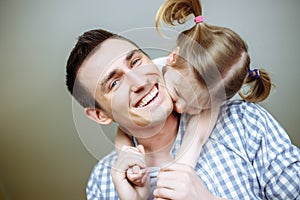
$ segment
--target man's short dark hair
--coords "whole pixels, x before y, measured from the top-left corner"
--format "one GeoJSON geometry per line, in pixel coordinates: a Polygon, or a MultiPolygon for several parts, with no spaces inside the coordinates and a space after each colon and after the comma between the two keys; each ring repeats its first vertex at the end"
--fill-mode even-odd
{"type": "Polygon", "coordinates": [[[75,46],[72,50],[67,61],[66,72],[66,83],[68,90],[79,103],[84,107],[99,107],[98,103],[95,100],[93,96],[78,80],[76,81],[77,76],[79,69],[83,62],[87,57],[96,47],[109,38],[113,37],[115,34],[100,29],[95,30],[91,30],[86,32],[78,38],[78,40],[75,46]]]}
{"type": "Polygon", "coordinates": [[[79,103],[84,107],[91,107],[100,108],[100,104],[95,99],[93,95],[86,87],[79,82],[81,81],[76,80],[78,72],[83,62],[91,53],[93,51],[97,48],[106,40],[112,38],[121,39],[129,42],[138,48],[136,44],[129,40],[123,37],[113,33],[100,29],[91,30],[86,32],[79,37],[77,42],[75,46],[72,50],[67,61],[66,70],[66,83],[68,90],[79,103]]]}

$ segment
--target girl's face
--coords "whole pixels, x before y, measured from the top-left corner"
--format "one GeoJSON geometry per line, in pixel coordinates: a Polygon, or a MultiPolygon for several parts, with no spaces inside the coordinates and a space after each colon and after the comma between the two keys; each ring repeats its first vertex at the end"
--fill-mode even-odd
{"type": "Polygon", "coordinates": [[[166,86],[174,103],[174,108],[176,112],[180,113],[197,114],[201,112],[207,102],[208,97],[207,96],[208,92],[203,88],[195,78],[193,70],[187,68],[183,69],[176,69],[170,66],[166,66],[164,69],[164,75],[166,86]]]}

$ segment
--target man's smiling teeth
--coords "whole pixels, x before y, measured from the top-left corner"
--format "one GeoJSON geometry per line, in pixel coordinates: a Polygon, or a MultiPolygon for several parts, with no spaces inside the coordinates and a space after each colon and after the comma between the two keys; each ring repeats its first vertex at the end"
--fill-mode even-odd
{"type": "Polygon", "coordinates": [[[151,92],[147,95],[138,103],[137,108],[139,108],[143,107],[153,100],[156,95],[158,94],[158,90],[157,87],[154,87],[151,92]]]}

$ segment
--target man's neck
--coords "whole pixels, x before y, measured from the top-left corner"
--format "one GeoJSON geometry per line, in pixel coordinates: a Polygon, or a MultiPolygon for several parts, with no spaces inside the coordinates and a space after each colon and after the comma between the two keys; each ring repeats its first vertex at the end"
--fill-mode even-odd
{"type": "Polygon", "coordinates": [[[178,114],[172,113],[167,119],[164,125],[160,131],[158,133],[151,137],[147,138],[137,138],[139,144],[143,145],[145,149],[146,155],[146,161],[148,166],[158,166],[165,163],[170,162],[172,159],[170,153],[172,147],[177,135],[179,122],[178,121],[178,114]]]}

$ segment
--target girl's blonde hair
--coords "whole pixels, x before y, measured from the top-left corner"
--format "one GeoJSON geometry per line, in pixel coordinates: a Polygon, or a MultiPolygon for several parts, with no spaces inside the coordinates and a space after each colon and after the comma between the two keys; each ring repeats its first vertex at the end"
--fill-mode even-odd
{"type": "MultiPolygon", "coordinates": [[[[250,68],[250,59],[247,45],[239,35],[228,28],[210,25],[206,23],[202,22],[196,24],[191,28],[180,33],[177,39],[177,44],[179,48],[178,58],[173,67],[181,69],[189,67],[193,67],[194,73],[200,84],[206,87],[213,92],[213,96],[225,100],[230,99],[238,92],[243,99],[250,102],[261,102],[269,96],[272,84],[269,75],[266,71],[259,69],[259,77],[254,77],[249,74],[250,68]],[[243,84],[247,84],[249,88],[246,95],[240,92],[243,84]],[[220,95],[224,90],[225,95],[220,95]]],[[[176,24],[184,24],[190,15],[198,16],[202,16],[202,8],[199,0],[166,0],[159,9],[156,16],[156,27],[159,31],[159,25],[162,21],[171,26],[176,26],[176,24]]]]}

